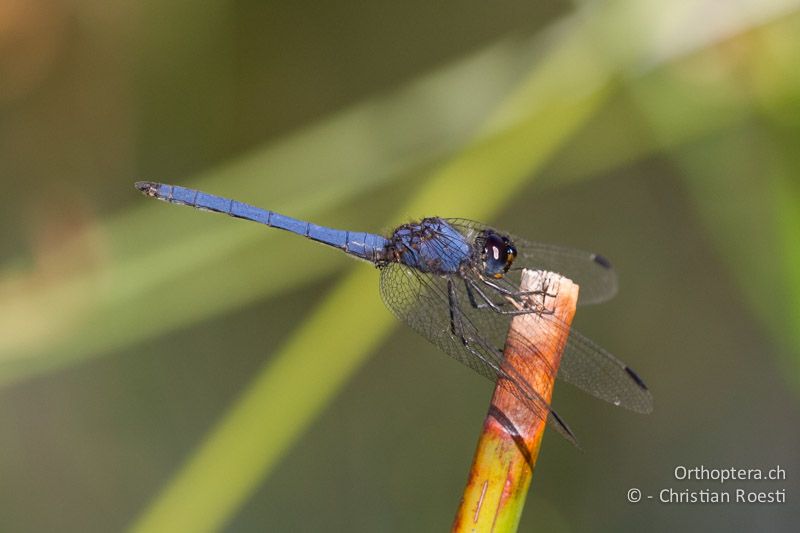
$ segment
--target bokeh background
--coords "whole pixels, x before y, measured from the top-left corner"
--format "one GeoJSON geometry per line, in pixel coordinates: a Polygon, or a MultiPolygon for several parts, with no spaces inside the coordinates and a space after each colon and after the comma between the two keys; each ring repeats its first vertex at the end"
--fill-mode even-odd
{"type": "Polygon", "coordinates": [[[575,326],[636,368],[652,387],[656,410],[648,417],[618,410],[562,384],[553,401],[581,439],[580,452],[553,433],[546,436],[520,530],[524,531],[794,531],[800,521],[800,179],[800,4],[797,0],[663,1],[266,3],[255,1],[164,2],[0,0],[0,447],[0,531],[444,531],[451,525],[492,387],[395,322],[379,301],[375,269],[313,243],[241,221],[150,201],[133,190],[133,180],[148,179],[196,187],[327,225],[378,232],[427,214],[481,219],[528,238],[600,251],[616,264],[622,288],[611,303],[579,309],[575,326]],[[632,486],[654,495],[661,489],[786,489],[788,504],[671,505],[625,501],[632,486]],[[785,468],[786,481],[719,484],[674,480],[677,466],[785,468]]]}

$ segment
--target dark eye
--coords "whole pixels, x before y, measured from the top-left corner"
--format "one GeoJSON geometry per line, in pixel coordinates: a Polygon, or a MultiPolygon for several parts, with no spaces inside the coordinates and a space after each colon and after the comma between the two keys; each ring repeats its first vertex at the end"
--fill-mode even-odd
{"type": "Polygon", "coordinates": [[[510,240],[506,237],[501,236],[495,233],[488,233],[485,237],[485,239],[482,257],[484,265],[484,273],[489,276],[496,278],[501,278],[506,273],[513,262],[517,252],[510,240]]]}

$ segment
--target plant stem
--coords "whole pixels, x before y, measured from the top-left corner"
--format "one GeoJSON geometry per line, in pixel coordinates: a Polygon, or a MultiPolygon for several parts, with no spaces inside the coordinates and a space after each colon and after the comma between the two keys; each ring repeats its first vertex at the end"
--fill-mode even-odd
{"type": "MultiPolygon", "coordinates": [[[[499,378],[482,430],[468,480],[453,526],[453,532],[482,531],[503,532],[516,531],[522,512],[546,424],[546,418],[536,414],[517,399],[503,382],[503,378],[499,378]]],[[[554,273],[524,270],[520,287],[522,291],[545,291],[545,296],[533,295],[534,303],[543,304],[547,312],[518,315],[512,321],[504,354],[506,367],[513,367],[548,404],[551,399],[555,377],[568,336],[568,329],[558,325],[570,325],[574,316],[579,287],[568,279],[554,273]],[[525,345],[537,347],[539,354],[533,354],[514,339],[525,339],[525,345]]]]}

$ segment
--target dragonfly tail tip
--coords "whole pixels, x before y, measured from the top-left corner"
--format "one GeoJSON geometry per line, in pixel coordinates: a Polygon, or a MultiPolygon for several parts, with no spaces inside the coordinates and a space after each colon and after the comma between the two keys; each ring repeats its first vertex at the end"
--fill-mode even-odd
{"type": "Polygon", "coordinates": [[[153,182],[145,181],[137,181],[134,185],[136,189],[137,189],[143,193],[148,196],[155,196],[157,188],[157,184],[153,182]]]}

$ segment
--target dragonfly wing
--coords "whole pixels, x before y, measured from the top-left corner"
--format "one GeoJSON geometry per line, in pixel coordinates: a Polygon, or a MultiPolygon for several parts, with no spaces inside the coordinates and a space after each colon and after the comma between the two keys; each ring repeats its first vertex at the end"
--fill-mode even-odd
{"type": "Polygon", "coordinates": [[[570,248],[547,244],[527,241],[514,237],[510,237],[517,248],[521,267],[531,269],[538,269],[556,272],[573,281],[579,285],[580,290],[578,303],[584,305],[600,303],[609,300],[616,294],[618,285],[616,273],[608,260],[598,254],[570,248]]]}
{"type": "MultiPolygon", "coordinates": [[[[558,372],[558,378],[573,385],[598,398],[639,413],[648,413],[652,411],[652,396],[644,382],[635,371],[607,351],[564,323],[551,318],[549,327],[557,328],[568,331],[568,339],[558,372]]],[[[471,306],[464,290],[460,300],[462,307],[483,338],[493,346],[503,346],[509,330],[511,316],[507,314],[501,314],[490,308],[475,309],[471,306]]],[[[510,271],[504,278],[491,280],[494,285],[507,293],[517,291],[520,284],[520,271],[510,271]]],[[[493,288],[483,285],[478,275],[473,273],[472,278],[475,282],[496,305],[501,310],[508,309],[505,297],[493,288]]],[[[532,356],[538,356],[538,351],[532,346],[529,350],[532,356]]],[[[459,278],[462,287],[465,282],[459,278]]]]}
{"type": "Polygon", "coordinates": [[[533,242],[499,231],[479,222],[463,219],[446,219],[448,223],[460,230],[471,244],[481,231],[489,229],[508,236],[514,244],[519,255],[512,268],[516,270],[523,268],[556,272],[570,279],[580,286],[579,305],[599,303],[611,299],[617,293],[617,276],[609,261],[600,255],[572,248],[533,242]]]}
{"type": "Polygon", "coordinates": [[[558,377],[596,397],[639,413],[650,413],[653,408],[653,398],[645,383],[631,368],[604,349],[575,330],[571,329],[558,373],[558,377]]]}
{"type": "MultiPolygon", "coordinates": [[[[545,419],[569,441],[576,445],[575,436],[563,421],[523,377],[524,373],[503,364],[503,350],[510,323],[510,317],[487,310],[474,308],[470,303],[464,280],[456,276],[447,277],[426,274],[398,263],[390,263],[381,269],[380,290],[387,307],[399,318],[417,332],[452,357],[483,376],[505,388],[537,417],[545,419]]],[[[519,344],[530,353],[531,359],[542,356],[538,349],[528,341],[519,338],[519,344]]]]}

